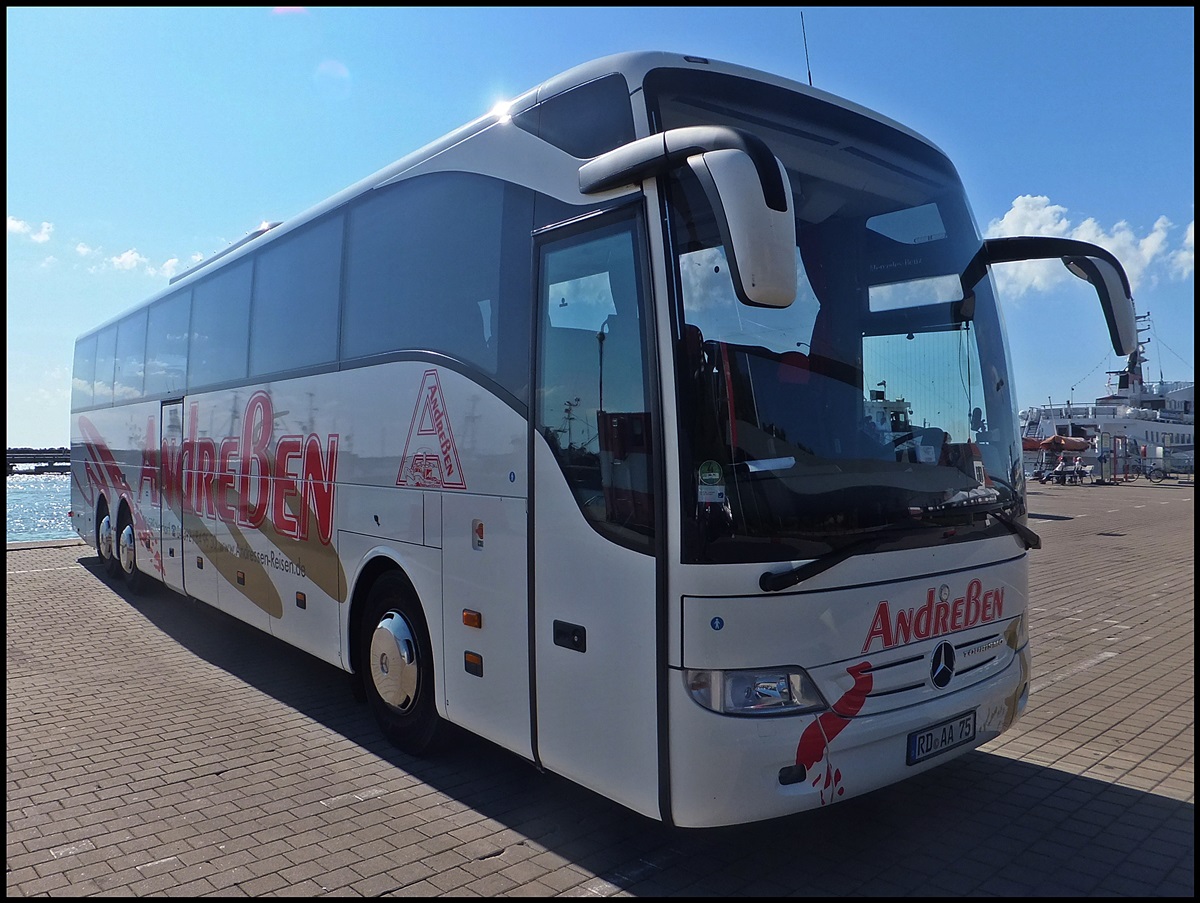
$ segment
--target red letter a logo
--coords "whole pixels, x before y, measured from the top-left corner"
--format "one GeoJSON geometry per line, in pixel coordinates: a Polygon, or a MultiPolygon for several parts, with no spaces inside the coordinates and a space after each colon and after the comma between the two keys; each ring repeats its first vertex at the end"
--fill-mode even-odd
{"type": "Polygon", "coordinates": [[[453,489],[467,489],[437,373],[434,369],[425,371],[414,409],[398,475],[396,485],[402,486],[453,489]]]}

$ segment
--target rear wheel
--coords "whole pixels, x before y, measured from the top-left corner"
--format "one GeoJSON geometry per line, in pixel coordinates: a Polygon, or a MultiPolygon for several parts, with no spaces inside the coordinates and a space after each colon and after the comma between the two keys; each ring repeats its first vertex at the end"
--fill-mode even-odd
{"type": "Polygon", "coordinates": [[[432,649],[423,613],[411,587],[398,572],[381,575],[370,591],[357,639],[363,688],[382,733],[397,748],[414,755],[431,752],[442,744],[446,726],[436,710],[432,649]]]}
{"type": "Polygon", "coordinates": [[[144,576],[137,566],[136,536],[128,509],[123,507],[118,522],[118,527],[114,540],[114,556],[118,564],[118,569],[128,589],[135,593],[140,592],[144,585],[144,576]]]}
{"type": "Polygon", "coordinates": [[[1150,471],[1149,478],[1152,483],[1161,483],[1166,477],[1166,472],[1160,468],[1155,468],[1150,471]]]}
{"type": "Polygon", "coordinates": [[[116,558],[115,537],[115,527],[110,513],[106,505],[102,505],[98,511],[97,516],[96,545],[98,554],[105,574],[111,577],[116,577],[119,572],[119,565],[116,558]]]}

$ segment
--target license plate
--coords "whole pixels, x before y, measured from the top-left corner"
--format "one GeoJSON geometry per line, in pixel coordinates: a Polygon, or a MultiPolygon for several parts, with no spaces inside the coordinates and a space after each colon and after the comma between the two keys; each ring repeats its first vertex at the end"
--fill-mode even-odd
{"type": "Polygon", "coordinates": [[[976,711],[972,710],[929,727],[909,734],[907,740],[907,749],[906,764],[913,765],[939,755],[974,740],[976,732],[976,711]]]}

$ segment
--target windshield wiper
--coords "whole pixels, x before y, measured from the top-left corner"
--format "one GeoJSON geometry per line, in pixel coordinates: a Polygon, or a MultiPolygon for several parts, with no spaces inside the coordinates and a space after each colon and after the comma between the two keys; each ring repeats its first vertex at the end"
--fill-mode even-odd
{"type": "Polygon", "coordinates": [[[933,514],[975,510],[993,518],[1019,537],[1027,548],[1041,549],[1041,537],[1028,527],[1014,519],[1008,512],[1008,506],[999,500],[997,491],[982,486],[958,492],[941,504],[910,509],[910,515],[921,517],[933,514]]]}
{"type": "Polygon", "coordinates": [[[855,555],[894,539],[901,534],[938,528],[925,525],[919,526],[887,527],[878,532],[869,534],[804,564],[783,572],[764,572],[760,577],[759,584],[761,589],[766,592],[778,591],[798,584],[837,565],[855,555]]]}
{"type": "Polygon", "coordinates": [[[1012,518],[1007,512],[1001,508],[996,510],[987,510],[986,514],[992,517],[1005,526],[1022,540],[1026,548],[1040,549],[1042,545],[1041,537],[1028,527],[1012,518]]]}
{"type": "Polygon", "coordinates": [[[1027,550],[1041,548],[1042,543],[1039,535],[1010,515],[1005,504],[998,501],[996,490],[979,488],[958,492],[939,505],[908,508],[908,514],[919,520],[911,525],[892,525],[871,533],[804,564],[782,572],[764,572],[759,579],[760,588],[765,592],[774,592],[794,586],[835,566],[850,558],[890,541],[902,534],[942,528],[926,519],[931,515],[977,512],[993,518],[1022,540],[1027,550]]]}

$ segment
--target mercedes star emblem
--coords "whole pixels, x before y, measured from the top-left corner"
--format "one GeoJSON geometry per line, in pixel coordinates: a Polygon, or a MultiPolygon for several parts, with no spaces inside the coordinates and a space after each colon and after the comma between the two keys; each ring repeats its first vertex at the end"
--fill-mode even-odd
{"type": "Polygon", "coordinates": [[[932,683],[937,689],[944,689],[953,677],[955,664],[955,649],[949,642],[942,642],[936,648],[933,653],[930,672],[932,683]]]}

